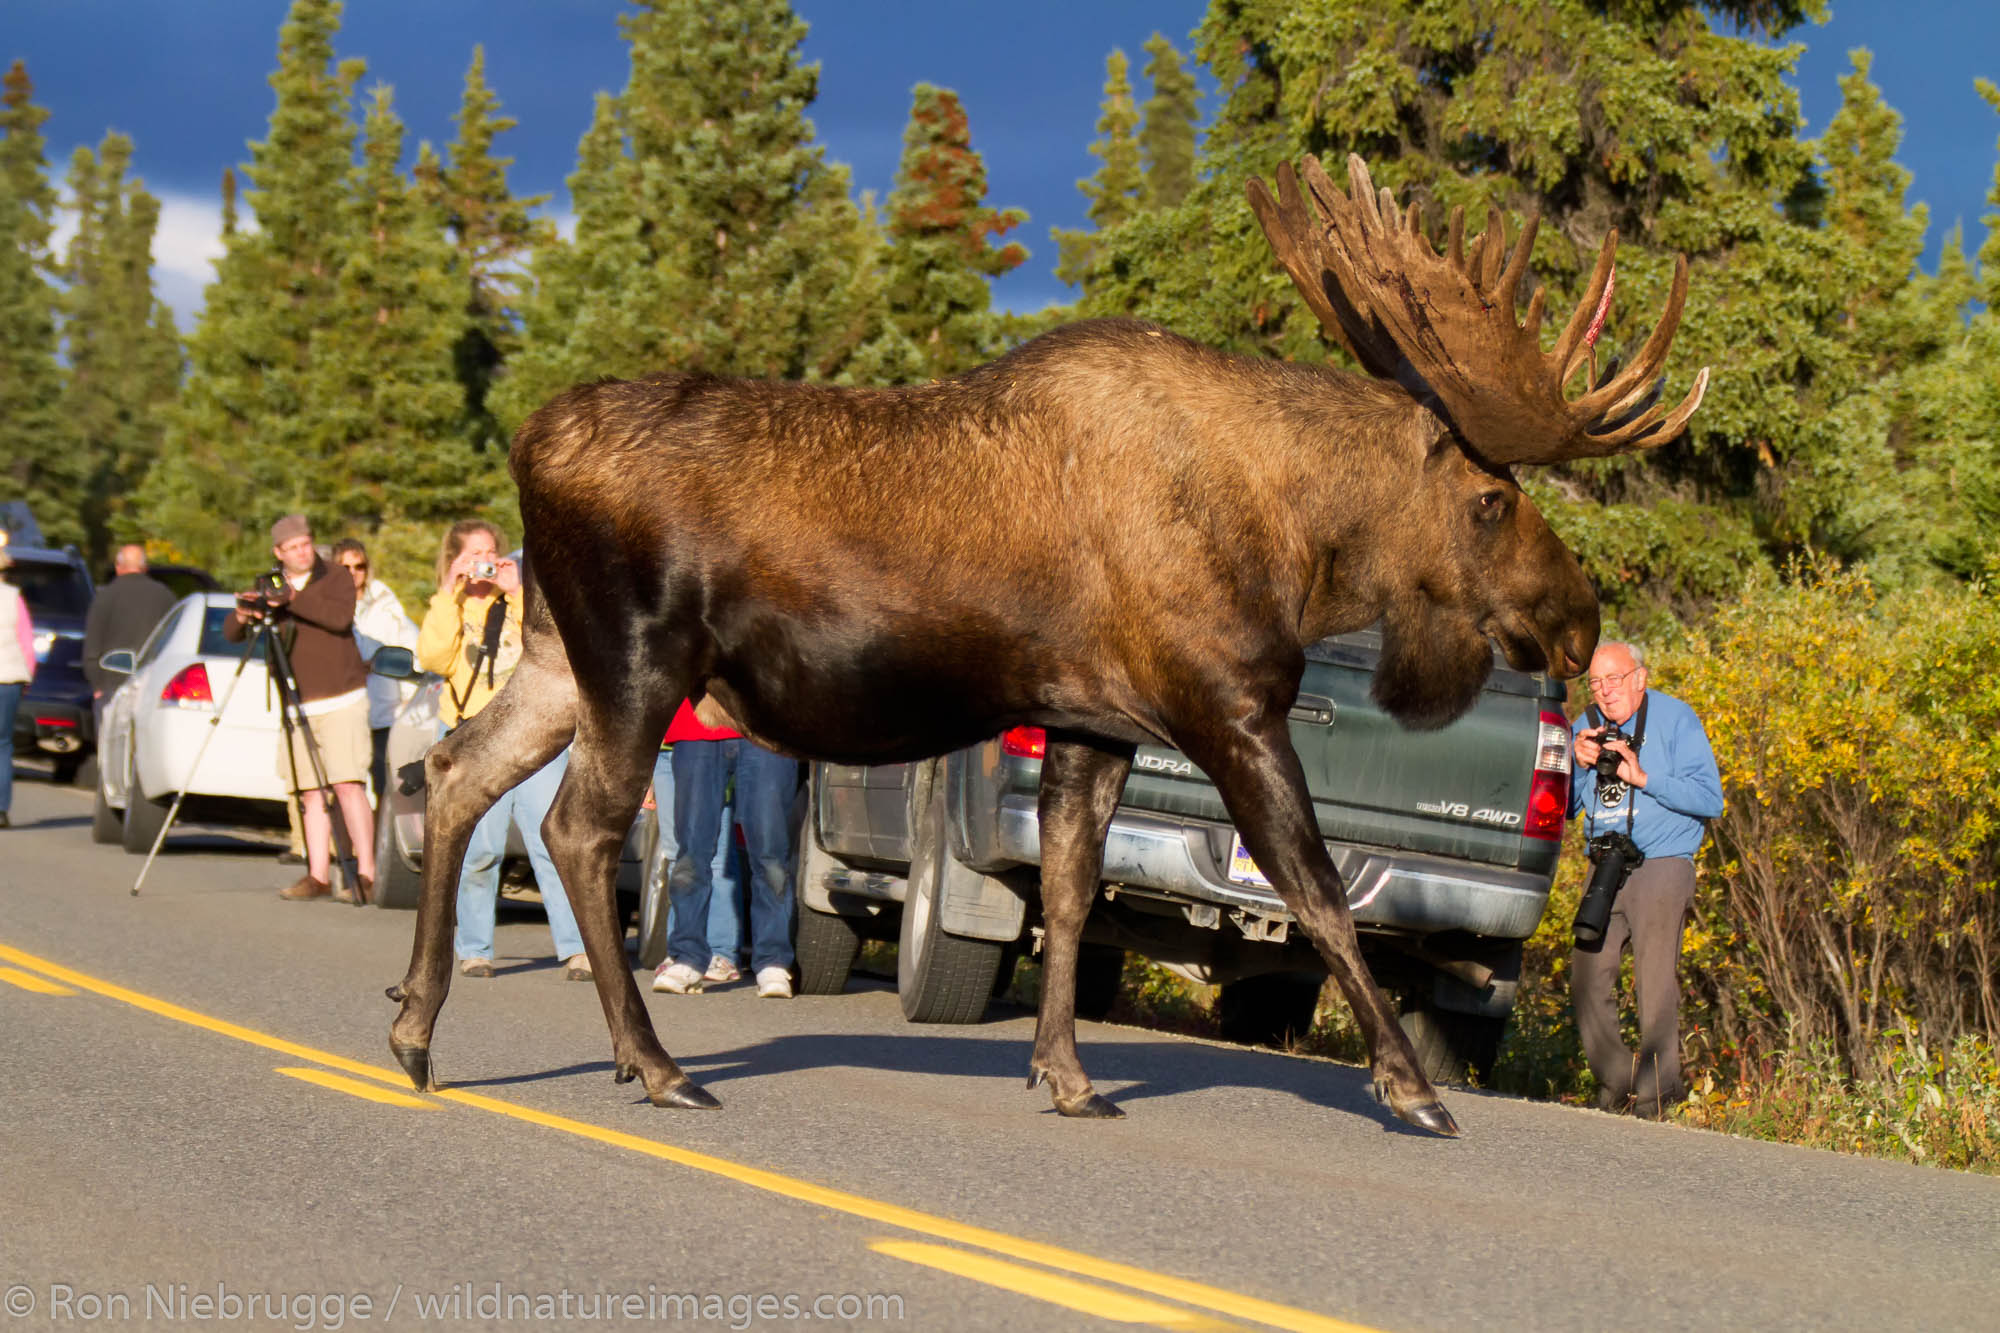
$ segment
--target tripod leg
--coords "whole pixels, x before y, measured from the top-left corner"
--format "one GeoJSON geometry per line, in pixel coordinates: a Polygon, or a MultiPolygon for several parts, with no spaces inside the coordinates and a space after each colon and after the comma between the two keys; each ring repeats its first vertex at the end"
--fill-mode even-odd
{"type": "MultiPolygon", "coordinates": [[[[207,730],[153,843],[139,874],[130,891],[130,896],[138,896],[168,832],[174,825],[188,789],[193,785],[202,761],[220,725],[223,715],[243,676],[254,646],[255,636],[264,633],[263,627],[259,625],[231,677],[229,684],[217,702],[207,730]]],[[[128,793],[128,799],[138,799],[138,793],[128,793]]]]}
{"type": "MultiPolygon", "coordinates": [[[[309,872],[312,846],[311,824],[306,815],[306,793],[298,788],[297,750],[291,739],[296,732],[302,739],[322,805],[321,814],[329,823],[329,852],[328,883],[338,874],[341,878],[340,888],[349,888],[345,868],[354,855],[343,821],[334,817],[334,795],[317,741],[307,716],[288,654],[279,635],[272,632],[266,636],[268,656],[273,675],[278,679],[281,712],[294,780],[307,837],[309,872]]],[[[351,897],[358,902],[361,894],[354,892],[351,897]]]]}

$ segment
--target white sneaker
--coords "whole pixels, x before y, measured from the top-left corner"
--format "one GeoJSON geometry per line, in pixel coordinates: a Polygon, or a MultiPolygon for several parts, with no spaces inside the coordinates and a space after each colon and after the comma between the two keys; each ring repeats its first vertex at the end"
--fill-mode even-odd
{"type": "Polygon", "coordinates": [[[759,998],[791,998],[793,994],[791,979],[788,969],[776,966],[770,966],[758,970],[756,974],[757,994],[759,998]]]}
{"type": "Polygon", "coordinates": [[[660,967],[657,971],[651,987],[652,991],[680,994],[697,994],[703,990],[704,978],[700,971],[689,965],[677,962],[671,962],[660,967]]]}
{"type": "Polygon", "coordinates": [[[740,980],[741,972],[737,965],[728,957],[718,954],[712,956],[711,960],[704,975],[706,981],[719,984],[731,983],[740,980]]]}

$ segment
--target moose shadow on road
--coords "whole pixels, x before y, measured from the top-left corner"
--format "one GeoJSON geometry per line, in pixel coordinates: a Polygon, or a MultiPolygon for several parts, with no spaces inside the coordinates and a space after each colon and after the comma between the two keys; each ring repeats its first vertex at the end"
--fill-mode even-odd
{"type": "MultiPolygon", "coordinates": [[[[1387,1131],[1430,1137],[1400,1121],[1373,1097],[1371,1076],[1366,1069],[1289,1057],[1272,1052],[1218,1047],[1188,1041],[1080,1041],[1080,1055],[1098,1090],[1122,1107],[1157,1098],[1221,1088],[1255,1088],[1291,1095],[1309,1104],[1378,1121],[1387,1131]]],[[[785,1036],[725,1051],[689,1054],[675,1058],[698,1082],[715,1089],[739,1078],[803,1074],[830,1067],[849,1067],[915,1075],[952,1075],[993,1079],[1018,1092],[1026,1077],[1032,1043],[981,1036],[828,1033],[785,1036]]]]}

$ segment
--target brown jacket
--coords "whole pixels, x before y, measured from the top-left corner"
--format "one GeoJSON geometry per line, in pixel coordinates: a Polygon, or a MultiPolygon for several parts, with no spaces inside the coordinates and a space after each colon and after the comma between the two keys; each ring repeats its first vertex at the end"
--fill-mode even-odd
{"type": "MultiPolygon", "coordinates": [[[[352,578],[345,569],[317,559],[307,583],[292,594],[278,623],[298,683],[301,702],[310,703],[365,688],[368,675],[352,631],[356,599],[352,578]]],[[[232,612],[224,627],[225,638],[242,642],[250,631],[238,612],[232,612]]]]}

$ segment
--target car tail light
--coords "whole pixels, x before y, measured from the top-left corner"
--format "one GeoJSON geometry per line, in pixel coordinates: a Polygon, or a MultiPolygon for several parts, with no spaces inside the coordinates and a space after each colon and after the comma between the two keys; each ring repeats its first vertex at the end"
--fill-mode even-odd
{"type": "Polygon", "coordinates": [[[1524,822],[1524,832],[1529,836],[1547,840],[1561,840],[1566,819],[1571,775],[1571,734],[1565,719],[1558,713],[1543,710],[1540,714],[1537,752],[1524,822]]]}
{"type": "Polygon", "coordinates": [[[79,724],[75,719],[56,717],[37,717],[33,720],[38,727],[59,728],[77,728],[79,724]]]}
{"type": "Polygon", "coordinates": [[[184,708],[212,708],[213,697],[205,664],[197,662],[184,668],[171,679],[161,693],[160,701],[184,708]]]}
{"type": "Polygon", "coordinates": [[[1046,757],[1046,736],[1043,727],[1019,726],[1007,730],[1000,738],[1003,753],[1015,757],[1039,759],[1046,757]]]}

